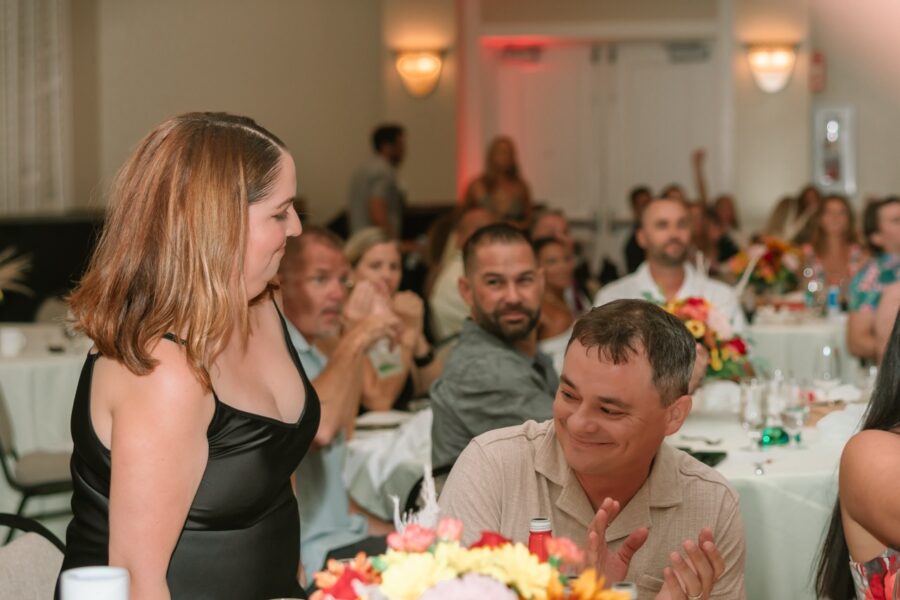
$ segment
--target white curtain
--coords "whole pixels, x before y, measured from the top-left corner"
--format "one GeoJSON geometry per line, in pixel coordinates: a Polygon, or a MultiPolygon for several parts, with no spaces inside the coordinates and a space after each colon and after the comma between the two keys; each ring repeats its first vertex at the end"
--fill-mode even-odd
{"type": "Polygon", "coordinates": [[[72,202],[70,191],[67,74],[69,18],[68,0],[0,0],[0,215],[31,215],[63,212],[72,202]]]}

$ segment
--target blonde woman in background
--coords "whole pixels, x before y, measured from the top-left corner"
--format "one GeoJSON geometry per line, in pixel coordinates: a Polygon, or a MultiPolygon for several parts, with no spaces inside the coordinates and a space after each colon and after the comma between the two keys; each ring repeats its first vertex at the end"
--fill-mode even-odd
{"type": "MultiPolygon", "coordinates": [[[[411,399],[425,395],[441,370],[441,361],[435,359],[435,354],[424,334],[424,301],[412,291],[399,291],[402,274],[402,259],[398,243],[378,228],[367,228],[353,235],[345,244],[345,255],[351,264],[354,289],[346,310],[362,313],[369,311],[391,311],[404,323],[399,346],[399,367],[394,374],[380,376],[370,360],[366,362],[361,408],[374,411],[405,408],[411,399]]],[[[351,320],[359,317],[351,314],[351,320]]]]}

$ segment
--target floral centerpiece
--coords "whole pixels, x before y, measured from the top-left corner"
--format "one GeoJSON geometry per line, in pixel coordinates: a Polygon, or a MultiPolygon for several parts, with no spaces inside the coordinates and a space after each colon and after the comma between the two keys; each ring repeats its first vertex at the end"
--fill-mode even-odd
{"type": "Polygon", "coordinates": [[[735,380],[754,374],[749,360],[747,343],[738,335],[733,332],[728,317],[703,297],[689,297],[662,304],[665,310],[680,319],[697,342],[703,345],[709,353],[709,363],[706,374],[708,378],[735,380]]]}
{"type": "Polygon", "coordinates": [[[791,291],[797,287],[803,262],[802,250],[798,247],[777,238],[764,236],[759,243],[751,245],[747,250],[740,252],[728,261],[728,270],[736,280],[740,280],[737,287],[741,291],[749,284],[758,295],[770,292],[781,294],[791,291]]]}
{"type": "Polygon", "coordinates": [[[326,570],[315,574],[317,589],[310,600],[436,600],[489,598],[503,600],[627,600],[628,594],[604,589],[604,580],[590,567],[569,584],[562,572],[579,568],[585,558],[580,550],[567,538],[550,538],[545,545],[549,559],[542,561],[523,544],[513,543],[497,533],[484,532],[478,541],[467,548],[460,543],[462,524],[455,519],[443,518],[435,531],[415,523],[406,526],[403,533],[391,533],[387,539],[389,550],[384,554],[373,558],[360,553],[350,562],[328,561],[326,570]]]}

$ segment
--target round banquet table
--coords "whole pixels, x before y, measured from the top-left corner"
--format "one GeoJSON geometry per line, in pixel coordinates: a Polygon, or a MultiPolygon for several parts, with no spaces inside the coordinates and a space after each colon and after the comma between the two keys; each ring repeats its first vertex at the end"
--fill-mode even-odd
{"type": "MultiPolygon", "coordinates": [[[[72,447],[70,428],[71,408],[78,380],[90,342],[83,337],[69,342],[63,335],[61,325],[28,323],[3,323],[0,327],[13,327],[25,333],[26,346],[16,357],[0,357],[0,385],[11,420],[17,450],[21,453],[37,450],[70,451],[72,447]],[[62,350],[57,352],[50,351],[51,345],[62,350]]],[[[0,511],[14,512],[20,498],[18,493],[11,489],[4,478],[0,476],[0,511]]],[[[40,510],[43,502],[51,502],[54,507],[68,499],[53,498],[49,500],[35,499],[28,510],[40,510]]]]}

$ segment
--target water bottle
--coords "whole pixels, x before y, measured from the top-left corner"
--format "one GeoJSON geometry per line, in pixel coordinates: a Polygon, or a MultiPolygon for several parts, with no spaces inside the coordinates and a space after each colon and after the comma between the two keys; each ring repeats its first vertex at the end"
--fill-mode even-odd
{"type": "Polygon", "coordinates": [[[826,311],[826,315],[830,320],[841,314],[840,299],[840,287],[836,285],[832,285],[827,289],[826,311]]]}

